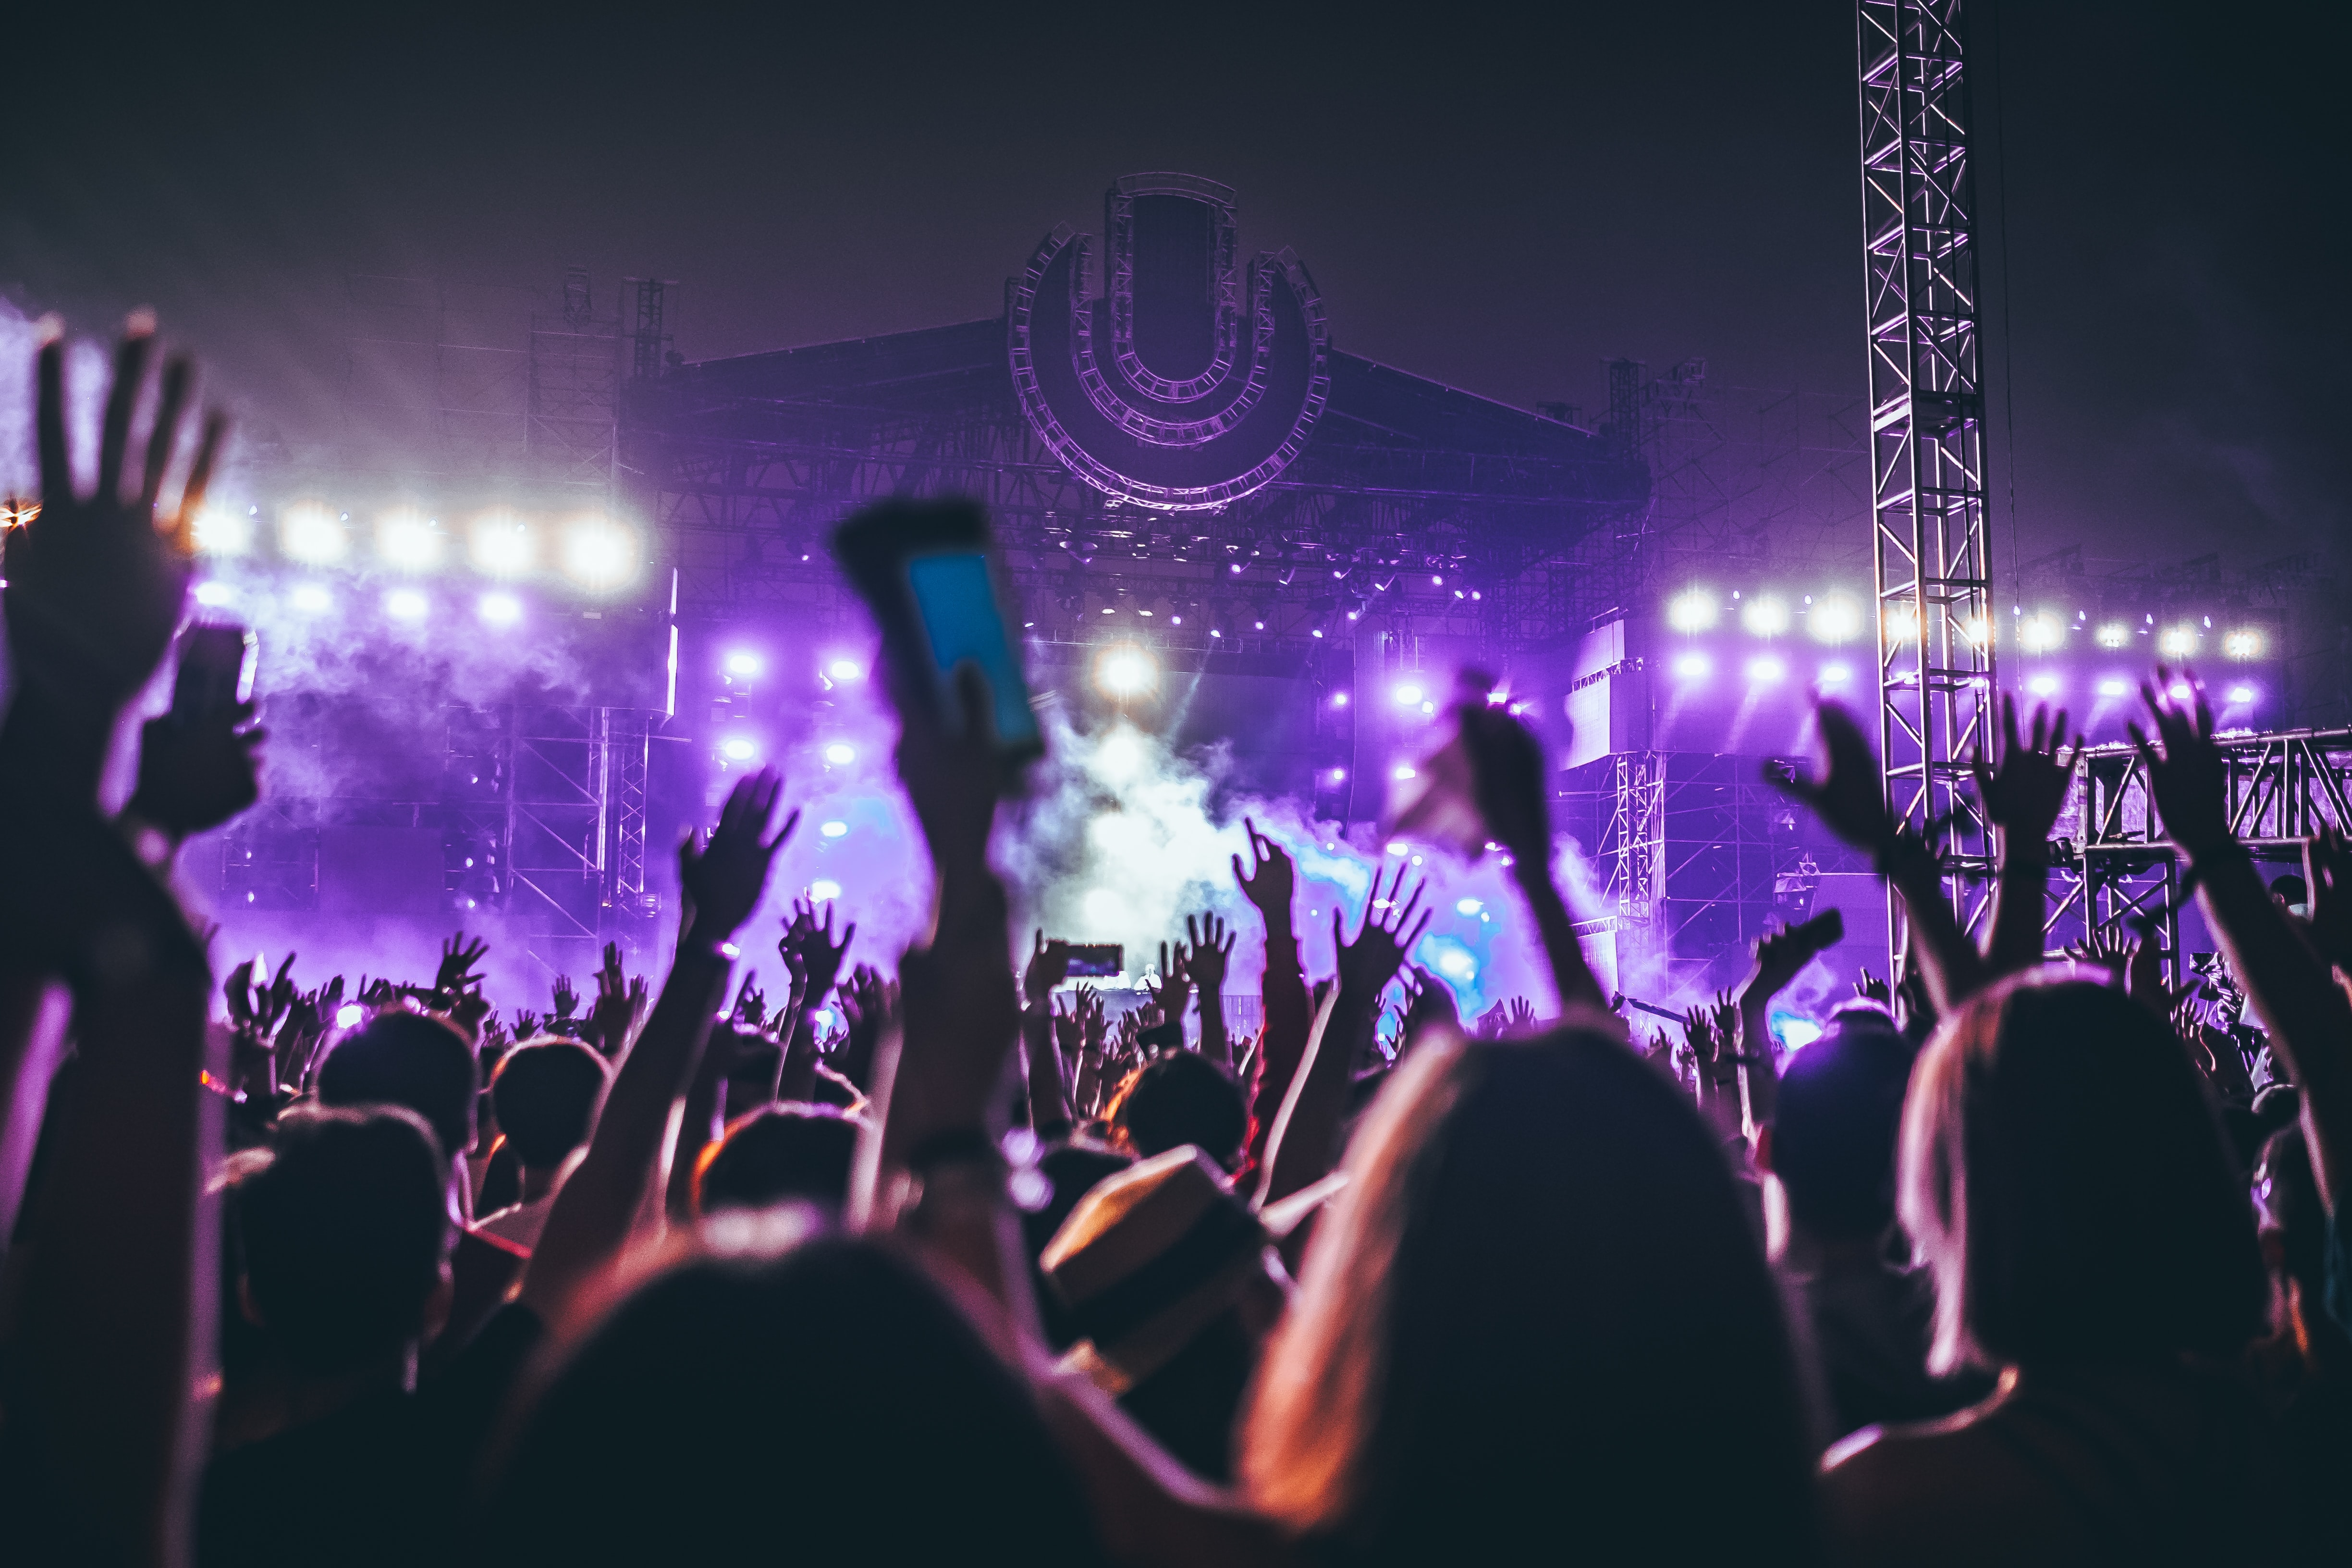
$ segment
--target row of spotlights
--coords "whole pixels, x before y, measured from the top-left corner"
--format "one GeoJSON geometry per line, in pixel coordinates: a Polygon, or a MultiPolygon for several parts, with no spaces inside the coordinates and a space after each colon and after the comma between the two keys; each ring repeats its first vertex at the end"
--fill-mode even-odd
{"type": "MultiPolygon", "coordinates": [[[[481,594],[475,601],[476,615],[487,625],[503,627],[520,624],[525,612],[522,601],[514,594],[495,590],[481,594]]],[[[433,607],[429,595],[415,588],[396,588],[384,595],[381,602],[383,612],[395,620],[416,622],[428,618],[433,607]]],[[[336,595],[321,584],[303,583],[295,584],[286,595],[291,607],[306,614],[324,614],[336,608],[336,595]]],[[[237,595],[232,585],[214,580],[197,584],[192,596],[205,608],[220,608],[236,605],[237,595]]]]}
{"type": "MultiPolygon", "coordinates": [[[[554,539],[554,565],[579,584],[594,591],[614,591],[635,579],[641,565],[641,545],[635,531],[602,514],[588,513],[564,521],[554,539]]],[[[467,557],[474,569],[494,577],[520,577],[542,564],[541,533],[511,511],[493,510],[475,519],[467,531],[467,557]]],[[[278,518],[278,548],[289,560],[314,566],[337,565],[352,558],[355,546],[350,517],[318,503],[300,503],[286,508],[278,518]]],[[[452,540],[431,517],[398,509],[378,518],[373,531],[376,556],[401,572],[433,572],[445,564],[452,540]]],[[[242,514],[224,509],[207,509],[195,526],[198,550],[215,555],[242,554],[253,549],[258,525],[257,508],[242,514]]]]}
{"type": "MultiPolygon", "coordinates": [[[[1807,602],[1806,630],[1815,640],[1832,645],[1853,640],[1862,634],[1865,623],[1860,604],[1843,595],[1832,595],[1807,602]]],[[[1712,629],[1721,619],[1722,607],[1711,591],[1694,587],[1669,600],[1666,618],[1672,629],[1687,634],[1712,629]]],[[[1787,602],[1768,594],[1743,600],[1738,613],[1741,625],[1748,632],[1765,638],[1784,635],[1791,626],[1792,612],[1787,602]]],[[[2027,652],[2046,652],[2062,646],[2072,627],[2053,615],[2043,611],[2019,622],[2018,641],[2027,652]]],[[[2221,651],[2231,659],[2252,660],[2263,656],[2268,639],[2258,628],[2240,628],[2222,635],[2221,651]]],[[[2196,653],[2205,628],[2186,624],[2165,628],[2156,636],[2159,651],[2173,658],[2196,653]]],[[[1916,606],[1897,602],[1887,606],[1887,629],[1894,641],[1913,641],[1918,631],[1916,606]]],[[[2105,648],[2125,647],[2135,629],[2126,623],[2110,622],[2096,628],[2096,642],[2105,648]]],[[[1990,638],[1990,625],[1979,615],[1959,624],[1956,628],[1966,639],[1982,646],[1990,638]]]]}

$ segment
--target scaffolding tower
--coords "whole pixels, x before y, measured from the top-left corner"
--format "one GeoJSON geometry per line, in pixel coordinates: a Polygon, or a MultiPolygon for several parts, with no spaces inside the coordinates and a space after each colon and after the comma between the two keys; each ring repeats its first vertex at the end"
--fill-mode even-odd
{"type": "MultiPolygon", "coordinates": [[[[1985,918],[1993,866],[1990,828],[1963,788],[1975,751],[1987,733],[1994,683],[1994,633],[1986,521],[1982,388],[1964,0],[1857,0],[1868,342],[1869,416],[1881,742],[1890,808],[1937,852],[1961,922],[1972,930],[1985,918]]],[[[1890,951],[1904,952],[1902,906],[1889,896],[1890,951]]]]}

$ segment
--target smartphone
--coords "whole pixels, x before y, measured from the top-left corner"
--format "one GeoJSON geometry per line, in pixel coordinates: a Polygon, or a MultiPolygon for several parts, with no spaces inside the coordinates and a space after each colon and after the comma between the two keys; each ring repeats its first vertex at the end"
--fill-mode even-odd
{"type": "MultiPolygon", "coordinates": [[[[832,538],[833,552],[877,617],[895,700],[930,701],[952,732],[962,721],[954,688],[958,669],[976,666],[987,687],[1000,755],[1009,763],[1023,764],[1044,753],[1044,739],[1024,675],[1003,574],[984,511],[973,502],[894,500],[864,510],[843,523],[832,538]]],[[[1017,778],[1017,765],[1005,770],[1008,784],[1017,778]]]]}
{"type": "Polygon", "coordinates": [[[1068,943],[1069,965],[1066,973],[1072,978],[1097,978],[1117,976],[1124,973],[1122,944],[1115,943],[1068,943]]]}
{"type": "Polygon", "coordinates": [[[251,698],[258,642],[251,629],[231,623],[197,623],[181,634],[171,713],[183,724],[221,721],[251,698]]]}

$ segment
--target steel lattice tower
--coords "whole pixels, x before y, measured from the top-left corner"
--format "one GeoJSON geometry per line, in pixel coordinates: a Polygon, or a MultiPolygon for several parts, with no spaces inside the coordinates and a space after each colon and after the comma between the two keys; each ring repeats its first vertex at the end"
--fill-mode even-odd
{"type": "MultiPolygon", "coordinates": [[[[1963,788],[1976,748],[1988,732],[1994,681],[1994,632],[1986,523],[1982,382],[1964,0],[1858,0],[1861,135],[1869,347],[1870,439],[1882,752],[1892,811],[1927,837],[1942,860],[1962,922],[1972,929],[1982,917],[1993,866],[1989,828],[1963,788]]],[[[1901,905],[1889,895],[1892,952],[1903,952],[1901,905]]]]}

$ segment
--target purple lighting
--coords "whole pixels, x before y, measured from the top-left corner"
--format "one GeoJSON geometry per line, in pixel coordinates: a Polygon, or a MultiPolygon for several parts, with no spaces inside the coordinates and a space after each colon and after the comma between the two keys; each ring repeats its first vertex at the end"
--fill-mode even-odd
{"type": "Polygon", "coordinates": [[[1689,651],[1677,657],[1673,663],[1673,672],[1677,678],[1687,680],[1702,679],[1711,673],[1711,661],[1706,654],[1689,651]]]}
{"type": "Polygon", "coordinates": [[[1777,682],[1785,679],[1787,672],[1786,663],[1778,657],[1761,656],[1748,661],[1744,671],[1749,682],[1760,684],[1777,682]]]}

